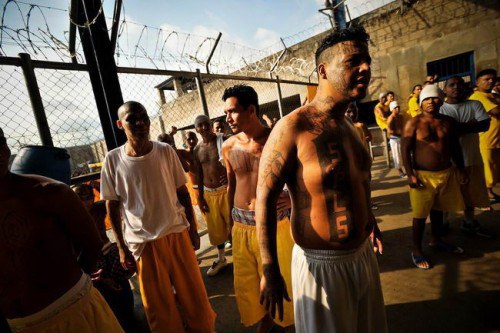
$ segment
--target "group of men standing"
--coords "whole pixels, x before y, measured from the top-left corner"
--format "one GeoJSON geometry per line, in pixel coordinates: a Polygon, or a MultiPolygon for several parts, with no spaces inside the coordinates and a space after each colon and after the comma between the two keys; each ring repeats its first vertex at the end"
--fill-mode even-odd
{"type": "Polygon", "coordinates": [[[218,256],[206,274],[215,276],[227,263],[224,249],[230,241],[233,253],[235,295],[242,322],[246,327],[257,324],[257,332],[270,332],[276,323],[288,331],[295,325],[296,332],[343,331],[386,332],[385,313],[377,264],[374,251],[382,251],[380,232],[370,208],[370,157],[351,122],[344,115],[351,102],[364,97],[370,80],[370,58],[367,44],[368,36],[362,28],[354,28],[335,33],[325,39],[316,54],[320,79],[317,94],[314,100],[280,120],[272,131],[260,123],[258,95],[250,86],[238,85],[226,89],[223,96],[226,121],[234,135],[228,137],[214,132],[209,118],[203,115],[196,117],[194,126],[202,141],[189,149],[189,160],[184,170],[178,157],[183,158],[183,154],[164,144],[149,140],[149,119],[143,106],[136,102],[127,102],[119,110],[118,127],[126,132],[127,144],[108,153],[103,164],[101,195],[107,202],[123,265],[137,271],[146,315],[152,332],[189,331],[210,332],[214,330],[215,314],[210,305],[193,250],[200,246],[191,201],[186,185],[185,171],[195,174],[197,191],[192,191],[206,220],[210,242],[218,248],[218,256]]]}
{"type": "MultiPolygon", "coordinates": [[[[150,121],[144,105],[131,100],[119,107],[117,126],[127,135],[127,143],[107,153],[101,173],[101,192],[113,229],[122,266],[131,272],[137,272],[144,309],[151,332],[214,332],[216,317],[209,300],[194,251],[201,246],[192,204],[196,200],[206,220],[210,242],[218,248],[218,257],[206,273],[212,277],[227,265],[225,250],[229,243],[233,250],[234,286],[242,323],[246,326],[257,325],[257,332],[271,332],[278,325],[297,332],[387,332],[387,325],[376,254],[384,252],[381,234],[371,208],[370,179],[371,158],[363,142],[366,133],[344,115],[352,103],[365,97],[371,76],[368,36],[363,28],[354,27],[332,33],[324,39],[315,54],[319,80],[316,97],[277,122],[272,130],[260,123],[258,95],[250,86],[238,85],[225,89],[223,97],[226,121],[234,135],[228,137],[214,132],[208,116],[197,116],[193,125],[203,139],[198,145],[195,133],[188,133],[188,150],[182,151],[150,139],[150,121]]],[[[0,130],[0,265],[5,268],[0,273],[0,292],[0,310],[14,332],[58,332],[73,328],[75,332],[122,332],[121,328],[99,293],[92,286],[90,277],[99,278],[94,266],[101,244],[88,214],[72,192],[63,185],[43,178],[14,175],[7,170],[10,154],[5,137],[0,130]]],[[[475,207],[482,198],[468,184],[468,178],[480,177],[477,150],[471,143],[490,120],[476,102],[464,102],[459,92],[462,81],[453,77],[446,83],[448,100],[441,110],[451,116],[456,112],[463,126],[438,113],[443,101],[439,89],[432,85],[422,91],[420,105],[424,113],[406,124],[403,132],[391,123],[399,123],[398,109],[386,125],[394,136],[403,136],[403,163],[410,181],[412,206],[415,212],[413,261],[420,268],[430,267],[421,249],[424,219],[429,213],[433,222],[433,247],[460,253],[460,248],[444,242],[434,229],[442,220],[442,211],[461,202],[441,193],[456,175],[450,168],[452,158],[458,168],[466,207],[475,207]],[[462,141],[463,155],[458,143],[459,133],[462,141]]],[[[477,227],[469,208],[465,216],[472,229],[477,227]]],[[[487,110],[496,117],[497,108],[487,110]]]]}

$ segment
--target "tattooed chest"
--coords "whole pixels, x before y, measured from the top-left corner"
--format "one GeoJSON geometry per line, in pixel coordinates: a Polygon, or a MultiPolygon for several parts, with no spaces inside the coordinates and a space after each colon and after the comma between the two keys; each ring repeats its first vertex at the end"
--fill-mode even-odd
{"type": "Polygon", "coordinates": [[[201,147],[198,152],[198,157],[201,163],[206,163],[217,162],[219,159],[218,151],[216,146],[215,145],[213,146],[201,147]]]}
{"type": "Polygon", "coordinates": [[[230,162],[235,172],[240,173],[258,172],[259,162],[260,160],[261,150],[250,151],[238,149],[230,150],[229,156],[230,162]]]}
{"type": "Polygon", "coordinates": [[[352,167],[353,163],[352,159],[353,155],[352,146],[345,143],[337,133],[325,132],[313,140],[316,149],[319,166],[321,173],[321,185],[326,207],[326,213],[330,227],[330,237],[331,241],[342,242],[349,241],[354,234],[354,226],[351,207],[352,197],[352,192],[351,177],[354,172],[350,169],[358,169],[352,167]]]}

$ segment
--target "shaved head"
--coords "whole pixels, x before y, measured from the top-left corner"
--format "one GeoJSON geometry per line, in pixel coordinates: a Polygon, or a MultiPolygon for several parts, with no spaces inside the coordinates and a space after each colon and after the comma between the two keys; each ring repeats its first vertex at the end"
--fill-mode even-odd
{"type": "Polygon", "coordinates": [[[139,111],[143,110],[146,111],[145,107],[140,103],[135,101],[128,101],[123,104],[123,105],[119,107],[118,112],[118,120],[122,120],[124,115],[128,112],[133,111],[139,111]]]}

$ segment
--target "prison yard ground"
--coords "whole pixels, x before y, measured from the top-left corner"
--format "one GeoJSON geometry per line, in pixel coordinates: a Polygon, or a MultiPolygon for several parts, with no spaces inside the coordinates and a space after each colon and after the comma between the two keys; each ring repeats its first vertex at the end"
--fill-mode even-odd
{"type": "MultiPolygon", "coordinates": [[[[460,231],[460,214],[450,214],[451,229],[446,239],[460,246],[466,251],[460,255],[434,251],[427,245],[430,240],[430,225],[426,224],[426,232],[424,238],[424,250],[433,265],[432,270],[422,270],[414,267],[410,256],[411,250],[412,218],[408,192],[407,180],[399,177],[397,170],[387,169],[384,156],[375,157],[373,168],[372,193],[373,201],[379,208],[374,211],[384,238],[384,254],[378,256],[389,330],[392,333],[500,333],[500,203],[493,204],[494,211],[476,210],[477,218],[484,227],[496,233],[498,237],[491,240],[465,234],[460,231]]],[[[209,244],[207,234],[202,239],[201,249],[197,253],[201,261],[200,268],[212,306],[217,313],[216,331],[221,333],[244,332],[255,332],[255,327],[246,328],[241,324],[235,298],[233,283],[233,265],[229,265],[215,277],[208,277],[206,273],[211,264],[217,257],[217,251],[209,244]]],[[[142,333],[148,331],[137,286],[134,294],[136,305],[135,314],[139,321],[142,333]]],[[[228,259],[232,264],[231,251],[227,251],[228,259]]],[[[500,194],[500,186],[496,186],[495,191],[500,194]]]]}

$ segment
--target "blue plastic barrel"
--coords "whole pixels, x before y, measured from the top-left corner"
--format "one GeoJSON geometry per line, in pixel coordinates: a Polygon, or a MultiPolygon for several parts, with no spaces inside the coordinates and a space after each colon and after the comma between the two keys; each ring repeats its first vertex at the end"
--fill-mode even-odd
{"type": "Polygon", "coordinates": [[[35,146],[29,145],[21,148],[11,164],[11,172],[19,174],[37,174],[63,182],[69,185],[71,177],[70,156],[66,149],[46,146],[35,146]]]}

